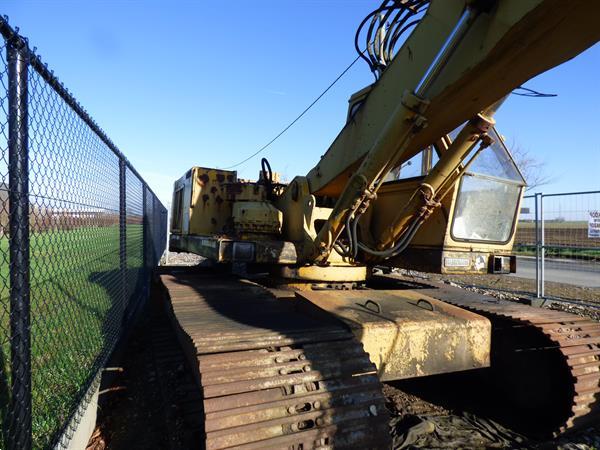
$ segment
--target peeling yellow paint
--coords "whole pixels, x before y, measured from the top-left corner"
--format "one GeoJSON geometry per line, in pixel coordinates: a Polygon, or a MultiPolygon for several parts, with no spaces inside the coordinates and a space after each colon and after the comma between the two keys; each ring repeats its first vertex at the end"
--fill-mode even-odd
{"type": "Polygon", "coordinates": [[[381,379],[385,381],[486,367],[490,365],[491,325],[487,319],[479,315],[413,291],[357,291],[304,291],[296,293],[299,298],[310,304],[335,315],[347,323],[363,345],[371,360],[376,366],[381,379]]]}

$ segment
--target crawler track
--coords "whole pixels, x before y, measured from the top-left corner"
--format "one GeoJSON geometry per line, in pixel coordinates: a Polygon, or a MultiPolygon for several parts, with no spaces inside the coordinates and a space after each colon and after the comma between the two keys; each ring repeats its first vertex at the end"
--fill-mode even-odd
{"type": "MultiPolygon", "coordinates": [[[[532,335],[537,334],[540,338],[533,340],[523,340],[514,348],[527,359],[535,358],[535,353],[555,354],[551,359],[556,362],[554,367],[549,367],[554,373],[545,375],[554,379],[555,390],[548,395],[557,396],[551,406],[556,408],[557,418],[554,433],[556,435],[572,429],[600,422],[600,323],[568,313],[531,307],[517,304],[508,305],[504,303],[482,303],[451,301],[456,305],[487,316],[504,328],[504,335],[508,332],[521,335],[525,333],[532,335]]],[[[507,358],[506,349],[502,349],[503,358],[507,358]]],[[[524,379],[528,374],[521,374],[524,379]]]]}
{"type": "Polygon", "coordinates": [[[388,415],[374,365],[350,332],[336,322],[328,323],[318,322],[295,311],[293,299],[277,298],[268,290],[260,286],[218,274],[175,272],[160,276],[171,302],[173,322],[204,397],[202,413],[205,417],[206,449],[238,448],[243,449],[283,448],[296,450],[314,448],[389,448],[388,415]]]}
{"type": "MultiPolygon", "coordinates": [[[[493,329],[492,344],[492,366],[498,377],[497,385],[505,389],[504,396],[512,399],[521,411],[531,411],[531,417],[538,417],[539,431],[543,434],[550,432],[553,436],[600,422],[600,323],[589,319],[565,312],[533,307],[478,294],[454,287],[422,283],[418,289],[422,292],[444,301],[488,317],[492,322],[493,329]]],[[[522,431],[530,432],[529,428],[522,431]]]]}

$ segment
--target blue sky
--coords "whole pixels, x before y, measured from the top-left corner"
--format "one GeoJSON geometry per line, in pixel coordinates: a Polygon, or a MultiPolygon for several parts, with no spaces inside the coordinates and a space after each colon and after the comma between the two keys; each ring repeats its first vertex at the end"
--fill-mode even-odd
{"type": "MultiPolygon", "coordinates": [[[[172,182],[192,166],[224,167],[236,163],[271,139],[301,111],[355,58],[353,42],[356,26],[380,1],[319,0],[307,1],[155,1],[151,0],[55,1],[4,0],[1,13],[9,15],[12,26],[17,26],[75,96],[131,161],[165,203],[170,201],[172,182]]],[[[594,132],[600,128],[600,48],[598,44],[576,58],[526,84],[540,91],[558,93],[557,98],[535,99],[512,96],[497,115],[498,127],[509,142],[513,141],[547,164],[545,170],[553,181],[542,189],[547,192],[600,189],[600,141],[594,132]]],[[[273,167],[287,179],[308,172],[344,125],[348,96],[373,80],[366,64],[359,62],[302,120],[265,152],[273,167]]],[[[259,167],[258,157],[239,168],[243,178],[256,178],[259,167]]]]}

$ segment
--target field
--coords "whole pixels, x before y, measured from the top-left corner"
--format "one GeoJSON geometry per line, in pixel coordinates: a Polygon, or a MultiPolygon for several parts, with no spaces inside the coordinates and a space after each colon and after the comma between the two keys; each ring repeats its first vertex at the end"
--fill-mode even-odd
{"type": "MultiPolygon", "coordinates": [[[[119,262],[119,228],[113,225],[102,227],[86,227],[65,231],[49,231],[32,233],[30,246],[32,383],[33,409],[33,432],[34,448],[47,447],[60,427],[68,418],[96,365],[110,349],[116,335],[120,330],[122,313],[128,304],[126,298],[134,294],[142,265],[142,225],[127,225],[127,283],[130,288],[126,297],[120,281],[119,262]]],[[[0,241],[0,296],[2,304],[0,311],[0,336],[2,344],[0,356],[2,405],[8,405],[8,389],[10,385],[9,308],[9,289],[8,239],[3,237],[0,241]]],[[[3,431],[8,410],[2,413],[3,431]]]]}
{"type": "MultiPolygon", "coordinates": [[[[565,258],[600,261],[600,239],[596,239],[588,238],[587,222],[581,221],[560,221],[558,222],[546,221],[544,225],[544,239],[546,250],[546,256],[550,257],[565,258]]],[[[535,255],[535,246],[536,242],[535,231],[535,223],[522,221],[518,223],[514,249],[515,253],[525,255],[535,255]]]]}

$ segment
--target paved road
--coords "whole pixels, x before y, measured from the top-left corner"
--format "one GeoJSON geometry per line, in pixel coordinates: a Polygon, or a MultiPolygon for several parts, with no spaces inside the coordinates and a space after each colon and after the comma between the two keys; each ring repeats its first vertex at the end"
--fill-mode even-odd
{"type": "MultiPolygon", "coordinates": [[[[550,281],[570,284],[589,287],[600,287],[600,263],[580,262],[569,260],[545,259],[545,277],[546,281],[550,281]]],[[[535,258],[531,257],[517,257],[517,271],[516,276],[526,278],[535,279],[535,258]]]]}

